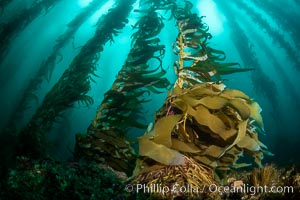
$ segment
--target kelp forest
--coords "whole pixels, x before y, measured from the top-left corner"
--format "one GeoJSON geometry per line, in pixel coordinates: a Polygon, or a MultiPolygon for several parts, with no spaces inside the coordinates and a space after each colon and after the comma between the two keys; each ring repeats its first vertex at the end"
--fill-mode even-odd
{"type": "Polygon", "coordinates": [[[230,0],[226,1],[216,0],[181,1],[171,0],[90,0],[86,1],[56,0],[0,0],[0,73],[1,89],[0,156],[0,199],[81,199],[294,199],[300,199],[300,177],[298,157],[300,96],[297,86],[300,71],[299,38],[300,33],[299,14],[300,3],[295,0],[286,1],[230,0]],[[222,31],[216,31],[217,22],[210,19],[219,15],[222,31]]]}

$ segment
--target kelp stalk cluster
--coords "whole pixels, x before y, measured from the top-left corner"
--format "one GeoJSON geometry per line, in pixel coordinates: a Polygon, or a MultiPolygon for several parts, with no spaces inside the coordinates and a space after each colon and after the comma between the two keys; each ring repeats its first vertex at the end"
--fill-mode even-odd
{"type": "MultiPolygon", "coordinates": [[[[244,10],[251,19],[257,23],[261,28],[263,30],[273,39],[274,44],[277,44],[286,51],[288,60],[289,60],[294,64],[294,68],[298,71],[300,70],[300,64],[299,53],[298,49],[293,47],[285,37],[283,33],[280,33],[278,29],[274,27],[271,27],[270,23],[265,19],[264,19],[262,15],[257,12],[244,2],[245,1],[233,0],[234,4],[240,9],[244,10]]],[[[222,3],[226,4],[229,2],[223,2],[222,3]]]]}
{"type": "MultiPolygon", "coordinates": [[[[224,52],[210,48],[206,41],[211,38],[207,26],[203,23],[201,18],[191,12],[190,2],[185,1],[185,7],[175,10],[178,14],[176,19],[179,33],[174,46],[175,52],[179,57],[179,61],[174,63],[178,78],[171,93],[166,100],[163,106],[156,114],[153,130],[148,130],[139,140],[139,157],[134,174],[133,183],[146,184],[146,185],[157,184],[171,188],[176,184],[187,187],[191,182],[194,187],[198,188],[215,182],[213,169],[224,170],[248,166],[252,164],[237,162],[243,154],[252,156],[258,166],[262,166],[261,161],[264,154],[270,154],[264,144],[259,141],[258,132],[263,130],[263,122],[260,114],[261,109],[258,103],[239,90],[229,89],[221,82],[221,75],[238,72],[252,70],[248,68],[238,68],[236,63],[221,63],[225,58],[224,52]],[[189,167],[191,163],[195,163],[195,167],[189,167]],[[190,171],[184,171],[187,166],[190,171]]],[[[179,196],[197,197],[207,195],[214,199],[213,194],[201,193],[174,193],[170,192],[165,194],[157,194],[165,198],[173,198],[179,196]]]]}
{"type": "Polygon", "coordinates": [[[62,35],[58,37],[54,46],[52,52],[45,61],[43,61],[39,67],[39,69],[35,75],[30,81],[28,85],[25,89],[20,101],[19,105],[15,107],[15,110],[13,115],[8,122],[5,131],[8,132],[15,130],[20,119],[24,117],[23,112],[29,107],[33,100],[38,104],[38,98],[35,93],[39,88],[43,81],[51,79],[52,73],[56,65],[57,65],[62,61],[63,57],[60,52],[63,47],[73,38],[75,33],[86,20],[90,16],[98,9],[102,6],[103,0],[94,0],[80,13],[72,20],[67,24],[67,29],[62,35]]]}
{"type": "Polygon", "coordinates": [[[167,73],[162,67],[162,61],[165,51],[164,45],[160,44],[160,40],[156,37],[160,32],[164,26],[162,17],[156,11],[155,7],[152,6],[146,10],[134,10],[143,14],[132,28],[137,31],[133,33],[131,37],[132,41],[132,46],[125,62],[118,74],[110,90],[104,94],[104,98],[98,110],[95,118],[88,129],[88,134],[80,135],[76,135],[76,151],[77,157],[94,160],[104,163],[119,171],[124,171],[130,175],[134,166],[135,154],[127,137],[127,133],[130,128],[140,128],[144,129],[148,126],[142,122],[144,111],[141,104],[150,100],[147,96],[151,93],[161,93],[161,89],[166,89],[171,83],[163,76],[167,73]]]}
{"type": "MultiPolygon", "coordinates": [[[[298,13],[295,13],[291,14],[292,10],[288,9],[280,4],[274,4],[274,2],[268,0],[268,1],[251,0],[256,7],[260,8],[264,8],[264,11],[269,14],[272,18],[279,26],[282,30],[289,30],[289,32],[294,44],[296,45],[296,48],[299,48],[300,46],[299,36],[300,32],[299,28],[300,26],[299,20],[296,19],[300,16],[299,15],[295,17],[298,13]],[[293,26],[290,25],[293,24],[293,26]]],[[[299,1],[294,1],[297,2],[299,1]]]]}
{"type": "Polygon", "coordinates": [[[113,36],[118,34],[118,30],[122,29],[126,24],[128,22],[127,17],[131,10],[133,1],[129,2],[124,0],[121,0],[116,3],[114,8],[111,8],[107,14],[99,19],[94,36],[82,47],[78,55],[73,60],[71,64],[58,81],[47,94],[44,99],[41,106],[37,110],[35,114],[25,128],[19,133],[19,144],[17,147],[17,154],[25,155],[29,154],[34,157],[38,157],[45,153],[45,144],[43,144],[46,139],[45,134],[49,132],[52,127],[54,122],[62,115],[65,110],[72,107],[76,102],[85,105],[93,104],[93,99],[86,94],[90,89],[90,82],[93,81],[92,76],[95,76],[96,64],[100,57],[99,53],[103,50],[105,43],[112,40],[113,36]]]}

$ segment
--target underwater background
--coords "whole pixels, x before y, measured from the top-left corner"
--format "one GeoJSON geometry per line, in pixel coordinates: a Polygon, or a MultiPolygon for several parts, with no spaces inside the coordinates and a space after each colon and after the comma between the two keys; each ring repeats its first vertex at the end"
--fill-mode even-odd
{"type": "MultiPolygon", "coordinates": [[[[38,0],[1,0],[0,35],[0,90],[1,96],[0,113],[1,145],[9,145],[14,135],[27,126],[34,115],[42,104],[45,97],[57,83],[65,72],[78,58],[83,59],[91,56],[96,68],[92,71],[90,85],[83,89],[90,98],[86,97],[74,101],[71,106],[67,104],[57,115],[55,123],[46,128],[48,137],[51,144],[50,151],[57,159],[66,160],[71,158],[75,143],[75,135],[79,133],[86,133],[87,129],[95,117],[98,108],[104,98],[104,94],[110,89],[125,61],[131,47],[131,35],[135,32],[134,25],[142,13],[133,11],[139,8],[139,1],[128,1],[127,6],[123,10],[129,11],[118,15],[113,15],[107,23],[113,24],[117,21],[126,19],[121,27],[113,32],[113,37],[104,42],[94,36],[103,17],[112,8],[116,5],[116,0],[38,0]],[[89,48],[94,48],[96,43],[104,46],[95,51],[88,52],[89,48]],[[87,48],[86,55],[77,56],[82,52],[82,48],[87,48]]],[[[242,90],[260,104],[264,121],[264,133],[259,135],[260,139],[275,156],[266,156],[263,162],[270,162],[287,166],[299,163],[300,125],[299,121],[300,101],[299,79],[300,69],[300,27],[299,16],[300,2],[296,0],[261,1],[257,0],[231,0],[227,1],[217,0],[193,0],[193,11],[200,16],[206,16],[202,19],[209,27],[209,31],[213,36],[209,41],[209,45],[226,53],[226,62],[238,62],[242,67],[255,69],[250,71],[221,76],[227,87],[242,90]]],[[[172,64],[177,60],[177,56],[173,53],[172,46],[176,39],[178,33],[174,19],[168,20],[170,13],[161,10],[164,26],[158,37],[165,48],[165,54],[162,60],[162,66],[166,72],[163,77],[173,84],[176,79],[172,64]]],[[[137,148],[136,138],[144,134],[147,125],[153,122],[154,113],[162,106],[169,89],[160,87],[158,92],[146,94],[147,101],[141,105],[132,104],[132,109],[144,111],[140,122],[146,126],[142,128],[134,128],[130,127],[127,134],[137,148]]],[[[81,79],[76,80],[68,83],[68,78],[65,83],[79,91],[81,79]]],[[[78,76],[86,72],[77,71],[78,76]]],[[[42,116],[50,115],[49,111],[42,116]]]]}
{"type": "Polygon", "coordinates": [[[190,0],[23,0],[0,0],[0,188],[0,199],[173,199],[178,197],[184,199],[299,199],[300,192],[299,147],[300,139],[299,130],[300,92],[298,88],[300,68],[300,12],[300,2],[296,0],[190,0]],[[274,193],[250,191],[238,192],[233,191],[216,193],[206,190],[203,194],[179,192],[156,193],[150,192],[139,193],[136,187],[142,184],[149,186],[155,185],[204,188],[211,185],[235,188],[242,187],[275,186],[289,190],[274,193]]]}

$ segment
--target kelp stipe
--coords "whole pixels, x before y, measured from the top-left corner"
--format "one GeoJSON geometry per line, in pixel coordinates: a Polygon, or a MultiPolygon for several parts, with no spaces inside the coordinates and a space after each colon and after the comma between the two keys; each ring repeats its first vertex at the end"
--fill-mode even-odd
{"type": "Polygon", "coordinates": [[[102,6],[103,0],[95,0],[90,3],[88,7],[87,7],[68,23],[68,28],[63,34],[59,36],[50,54],[39,66],[37,71],[30,81],[26,88],[24,89],[24,93],[20,99],[20,103],[14,108],[14,114],[10,118],[4,131],[5,132],[12,132],[17,126],[20,120],[25,117],[24,112],[34,104],[39,105],[39,99],[37,95],[37,92],[44,81],[45,83],[46,79],[49,82],[51,78],[53,70],[58,63],[62,61],[63,57],[61,53],[63,47],[65,47],[68,42],[74,37],[74,35],[80,27],[87,19],[90,16],[98,9],[102,6]]]}
{"type": "Polygon", "coordinates": [[[24,155],[30,155],[37,158],[43,157],[46,152],[45,146],[46,139],[45,135],[50,131],[53,125],[63,112],[69,108],[73,107],[76,102],[87,106],[93,103],[93,98],[87,95],[90,89],[90,83],[93,79],[99,58],[104,46],[107,42],[112,40],[114,35],[116,35],[116,31],[123,28],[127,22],[128,15],[132,8],[133,1],[128,2],[124,0],[120,0],[116,3],[115,7],[110,9],[107,14],[99,19],[97,24],[96,31],[93,37],[87,41],[80,51],[75,57],[69,67],[64,72],[60,78],[52,88],[46,95],[41,105],[25,128],[22,129],[19,135],[19,142],[16,148],[17,154],[24,155]],[[113,24],[109,23],[112,21],[116,22],[113,24]],[[119,20],[115,20],[116,16],[119,20]]]}
{"type": "MultiPolygon", "coordinates": [[[[264,154],[271,154],[265,145],[258,140],[258,132],[263,130],[263,124],[260,105],[241,91],[227,88],[222,82],[222,75],[230,73],[248,71],[253,68],[239,68],[237,63],[222,63],[225,56],[224,52],[210,48],[207,43],[211,36],[206,25],[200,19],[188,9],[191,2],[185,1],[185,8],[177,7],[176,13],[180,13],[176,18],[179,34],[173,47],[175,52],[180,59],[173,64],[178,76],[173,88],[161,109],[156,114],[154,126],[152,131],[147,131],[139,140],[139,158],[133,176],[132,184],[144,184],[149,187],[155,184],[169,188],[191,186],[195,188],[201,188],[205,185],[217,184],[214,175],[214,170],[229,170],[251,165],[251,163],[238,163],[239,158],[245,154],[251,155],[258,166],[262,166],[261,161],[264,154]],[[192,64],[186,66],[187,61],[192,60],[192,64]]],[[[216,194],[205,191],[201,193],[189,193],[169,191],[164,193],[153,194],[162,198],[172,198],[177,197],[196,198],[203,197],[216,198],[216,194]]]]}
{"type": "MultiPolygon", "coordinates": [[[[130,128],[137,128],[144,129],[148,126],[142,122],[144,112],[141,105],[146,102],[151,101],[144,96],[151,93],[160,93],[167,88],[170,84],[168,80],[163,76],[167,73],[162,67],[162,61],[165,51],[164,45],[160,44],[160,40],[157,36],[164,26],[162,17],[156,11],[155,6],[150,6],[148,10],[138,11],[143,15],[132,28],[137,31],[131,35],[131,49],[124,64],[118,74],[110,90],[104,94],[104,98],[96,114],[95,118],[88,129],[88,134],[76,135],[76,158],[81,159],[97,160],[96,161],[110,166],[116,170],[125,172],[131,175],[136,157],[135,153],[127,137],[127,133],[130,128]],[[157,66],[150,65],[149,60],[156,60],[157,66]]],[[[141,7],[142,10],[147,4],[141,7]]]]}
{"type": "MultiPolygon", "coordinates": [[[[253,9],[248,5],[245,2],[237,0],[233,0],[235,1],[232,1],[238,8],[244,10],[251,18],[251,19],[261,27],[261,29],[265,31],[273,41],[276,45],[277,44],[286,51],[287,59],[293,62],[293,66],[298,72],[300,69],[300,63],[298,47],[293,47],[285,37],[283,33],[279,32],[276,27],[272,27],[268,21],[258,12],[257,13],[255,9],[253,9]]],[[[229,2],[223,2],[222,3],[226,4],[229,2]]],[[[296,45],[300,43],[296,41],[296,45]]],[[[280,17],[283,18],[283,16],[280,17]]]]}
{"type": "MultiPolygon", "coordinates": [[[[0,64],[1,64],[9,50],[12,40],[23,30],[37,17],[43,12],[48,13],[50,9],[52,9],[57,3],[61,1],[62,0],[37,0],[32,3],[32,4],[30,8],[22,10],[22,11],[14,16],[9,22],[1,24],[0,35],[1,40],[0,41],[0,64]]],[[[5,1],[3,1],[4,5],[5,1]]]]}

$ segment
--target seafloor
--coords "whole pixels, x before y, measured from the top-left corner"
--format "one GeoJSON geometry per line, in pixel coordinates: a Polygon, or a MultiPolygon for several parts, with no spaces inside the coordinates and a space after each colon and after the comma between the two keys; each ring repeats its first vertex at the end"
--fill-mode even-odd
{"type": "Polygon", "coordinates": [[[144,186],[139,187],[133,184],[131,179],[121,172],[117,172],[107,166],[86,162],[75,162],[61,163],[49,158],[44,160],[31,160],[25,157],[19,157],[15,169],[7,171],[7,176],[1,180],[0,199],[17,199],[28,200],[39,199],[43,200],[54,199],[70,199],[74,200],[79,199],[116,199],[120,200],[125,199],[222,199],[254,199],[300,199],[300,170],[299,166],[286,167],[280,167],[273,164],[268,164],[261,168],[254,168],[246,170],[242,170],[220,171],[215,173],[214,179],[217,183],[212,186],[207,186],[205,190],[197,191],[193,188],[186,186],[186,188],[178,188],[178,192],[164,192],[164,185],[155,185],[152,188],[144,186]]]}

